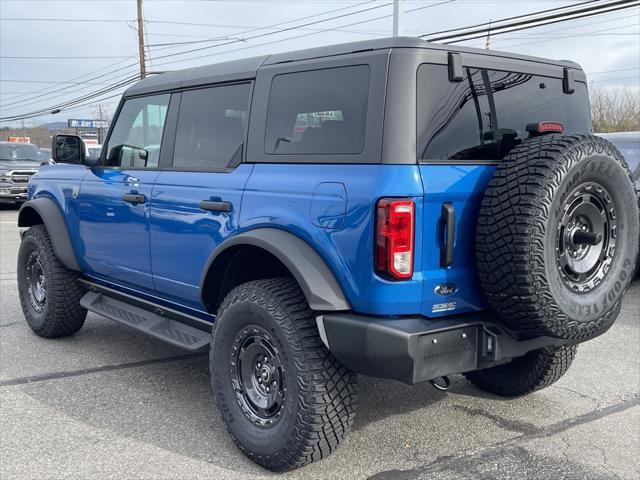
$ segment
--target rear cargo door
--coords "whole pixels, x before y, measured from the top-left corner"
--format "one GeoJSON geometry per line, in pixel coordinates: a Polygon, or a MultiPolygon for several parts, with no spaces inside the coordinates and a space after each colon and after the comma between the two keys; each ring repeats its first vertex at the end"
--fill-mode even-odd
{"type": "Polygon", "coordinates": [[[557,67],[557,77],[535,75],[494,69],[463,68],[462,81],[450,82],[447,65],[423,64],[417,70],[417,152],[424,191],[423,273],[424,277],[423,314],[431,317],[487,308],[478,280],[474,251],[477,219],[484,192],[498,163],[515,146],[528,136],[527,124],[554,120],[563,124],[566,133],[590,133],[591,128],[586,85],[576,82],[572,93],[563,92],[562,67],[557,67]]]}

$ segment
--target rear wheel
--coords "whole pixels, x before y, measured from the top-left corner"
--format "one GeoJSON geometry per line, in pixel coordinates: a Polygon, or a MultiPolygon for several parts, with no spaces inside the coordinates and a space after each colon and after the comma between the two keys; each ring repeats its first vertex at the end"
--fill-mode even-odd
{"type": "Polygon", "coordinates": [[[626,162],[613,145],[599,137],[579,135],[547,135],[526,140],[509,154],[497,168],[484,196],[479,217],[476,239],[476,254],[482,287],[489,302],[507,328],[524,337],[543,335],[583,340],[603,333],[615,321],[622,297],[633,275],[636,263],[640,223],[634,188],[626,162]]]}
{"type": "Polygon", "coordinates": [[[55,254],[45,225],[34,225],[26,232],[19,249],[17,270],[19,298],[25,318],[30,328],[40,336],[48,338],[67,336],[76,333],[84,324],[87,312],[80,304],[80,299],[85,292],[77,281],[77,274],[63,266],[55,254]]]}
{"type": "Polygon", "coordinates": [[[319,459],[334,451],[353,423],[356,397],[355,392],[355,375],[335,359],[320,340],[313,314],[296,282],[288,277],[248,282],[231,291],[220,306],[214,326],[210,356],[211,379],[219,410],[231,436],[243,453],[263,467],[277,471],[289,470],[319,459]]]}
{"type": "Polygon", "coordinates": [[[506,364],[486,369],[466,373],[465,377],[478,388],[497,395],[508,397],[525,395],[549,386],[559,380],[569,368],[575,356],[577,346],[565,346],[554,349],[542,349],[533,351],[506,364]]]}

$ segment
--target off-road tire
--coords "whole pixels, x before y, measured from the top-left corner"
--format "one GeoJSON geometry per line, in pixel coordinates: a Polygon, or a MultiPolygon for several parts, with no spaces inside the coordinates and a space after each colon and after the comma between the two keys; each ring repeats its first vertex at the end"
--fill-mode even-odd
{"type": "Polygon", "coordinates": [[[314,315],[297,283],[288,277],[247,282],[233,289],[225,298],[218,310],[213,332],[210,353],[211,380],[218,407],[230,435],[242,452],[253,461],[272,471],[285,471],[299,467],[322,458],[335,450],[353,423],[356,399],[355,385],[356,375],[340,363],[328,350],[319,337],[314,315]],[[252,329],[266,332],[278,351],[284,376],[284,402],[280,416],[268,427],[256,425],[248,418],[244,401],[237,398],[232,381],[233,359],[238,336],[252,329]]]}
{"type": "Polygon", "coordinates": [[[586,340],[606,331],[616,318],[622,298],[633,276],[638,249],[639,221],[638,207],[628,167],[622,156],[611,143],[598,137],[582,135],[547,135],[527,139],[509,153],[497,167],[484,195],[478,220],[476,236],[476,254],[481,286],[490,304],[506,327],[524,337],[544,335],[568,339],[586,340]],[[614,207],[617,234],[609,233],[607,238],[615,238],[613,251],[602,244],[602,258],[608,258],[608,268],[602,267],[599,283],[593,281],[589,291],[576,291],[577,286],[567,284],[557,256],[562,236],[562,220],[567,211],[569,202],[584,185],[604,186],[603,217],[614,207]]]}
{"type": "Polygon", "coordinates": [[[465,377],[473,384],[483,390],[496,395],[507,397],[522,396],[547,387],[554,383],[564,375],[571,365],[576,353],[577,346],[563,346],[556,349],[543,349],[532,351],[523,356],[503,365],[481,370],[466,373],[465,377]]]}
{"type": "Polygon", "coordinates": [[[66,268],[56,256],[45,225],[36,225],[29,228],[24,235],[19,249],[17,267],[18,287],[19,297],[24,316],[30,328],[40,337],[51,338],[69,336],[79,331],[85,322],[87,311],[80,306],[80,299],[85,292],[77,280],[79,274],[66,268]],[[29,294],[27,267],[30,256],[35,252],[38,256],[46,282],[46,296],[43,304],[37,304],[40,311],[36,309],[29,294]]]}

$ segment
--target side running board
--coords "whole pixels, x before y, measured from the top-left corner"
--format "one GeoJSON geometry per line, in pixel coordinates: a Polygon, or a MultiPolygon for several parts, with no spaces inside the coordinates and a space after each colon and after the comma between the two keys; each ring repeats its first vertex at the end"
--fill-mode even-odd
{"type": "Polygon", "coordinates": [[[210,346],[211,332],[201,330],[119,300],[98,292],[90,291],[82,297],[80,302],[83,307],[90,311],[141,331],[175,346],[191,351],[204,351],[210,346]]]}

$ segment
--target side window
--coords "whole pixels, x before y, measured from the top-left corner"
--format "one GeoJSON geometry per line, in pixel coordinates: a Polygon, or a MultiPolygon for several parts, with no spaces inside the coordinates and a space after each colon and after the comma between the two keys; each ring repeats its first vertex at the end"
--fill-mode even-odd
{"type": "Polygon", "coordinates": [[[463,82],[449,82],[447,67],[442,65],[423,64],[418,69],[417,114],[417,158],[427,160],[500,160],[515,146],[528,136],[525,125],[544,121],[557,121],[564,125],[566,133],[586,133],[590,131],[590,117],[586,86],[578,81],[574,94],[564,94],[561,79],[514,72],[467,68],[463,82]]]}
{"type": "Polygon", "coordinates": [[[359,154],[364,148],[370,72],[368,65],[361,65],[277,75],[273,79],[269,100],[265,140],[265,153],[272,154],[359,154]]]}
{"type": "Polygon", "coordinates": [[[186,91],[182,93],[175,144],[173,166],[179,168],[212,169],[227,168],[230,163],[241,160],[243,141],[244,143],[251,84],[239,84],[186,91]]]}
{"type": "Polygon", "coordinates": [[[127,168],[157,168],[159,159],[160,147],[170,98],[170,94],[162,94],[144,97],[134,98],[126,100],[119,114],[108,142],[106,152],[106,165],[127,168]]]}

